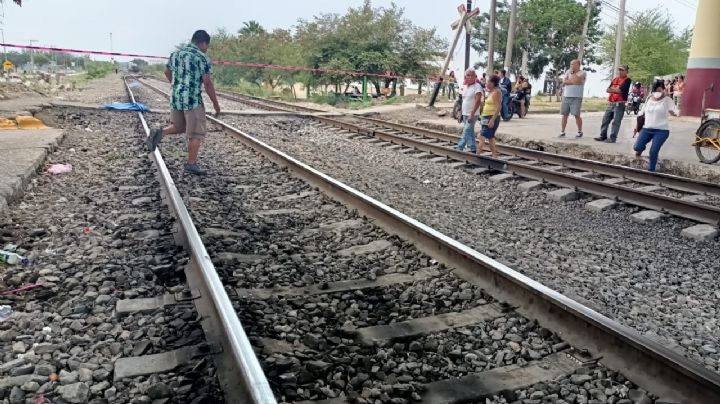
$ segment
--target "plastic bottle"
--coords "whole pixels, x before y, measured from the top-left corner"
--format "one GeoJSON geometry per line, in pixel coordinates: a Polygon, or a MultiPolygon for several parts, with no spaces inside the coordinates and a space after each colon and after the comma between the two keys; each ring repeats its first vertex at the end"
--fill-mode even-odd
{"type": "Polygon", "coordinates": [[[14,265],[19,263],[25,265],[29,263],[28,259],[19,255],[15,253],[3,250],[0,250],[0,263],[4,263],[14,265]]]}

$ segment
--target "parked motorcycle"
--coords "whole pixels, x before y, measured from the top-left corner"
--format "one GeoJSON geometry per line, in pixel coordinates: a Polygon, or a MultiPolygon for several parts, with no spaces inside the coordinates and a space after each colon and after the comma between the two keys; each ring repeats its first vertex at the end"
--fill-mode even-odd
{"type": "Polygon", "coordinates": [[[459,94],[455,102],[452,113],[452,117],[460,122],[462,122],[462,96],[463,95],[459,94]]]}
{"type": "Polygon", "coordinates": [[[625,110],[627,115],[630,115],[631,111],[633,114],[638,115],[639,112],[643,101],[641,97],[637,95],[630,95],[626,103],[626,108],[625,110]]]}
{"type": "Polygon", "coordinates": [[[509,120],[515,113],[521,118],[525,117],[529,111],[530,103],[530,94],[526,95],[526,103],[525,114],[521,115],[522,112],[520,106],[520,101],[518,92],[512,92],[510,95],[510,100],[508,106],[508,116],[506,120],[509,120]]]}

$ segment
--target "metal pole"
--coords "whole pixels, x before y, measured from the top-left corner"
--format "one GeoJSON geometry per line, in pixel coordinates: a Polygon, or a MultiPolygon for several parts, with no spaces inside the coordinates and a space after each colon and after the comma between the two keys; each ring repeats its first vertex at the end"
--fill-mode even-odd
{"type": "Polygon", "coordinates": [[[488,50],[487,67],[486,69],[488,78],[492,75],[494,68],[495,37],[496,13],[496,0],[491,0],[490,7],[490,16],[488,38],[488,50]]]}
{"type": "Polygon", "coordinates": [[[517,0],[512,0],[510,22],[509,20],[509,25],[507,42],[505,55],[504,66],[508,73],[509,74],[510,67],[512,66],[512,62],[514,39],[516,22],[517,14],[517,0]]]}
{"type": "Polygon", "coordinates": [[[594,0],[587,0],[587,12],[586,19],[584,24],[582,36],[580,44],[579,43],[578,59],[582,66],[583,61],[585,46],[587,39],[589,24],[591,17],[593,4],[594,0]]]}
{"type": "MultiPolygon", "coordinates": [[[[32,75],[35,71],[34,58],[34,50],[32,49],[30,49],[30,59],[31,69],[31,73],[32,75]]],[[[33,42],[39,42],[36,40],[28,40],[30,46],[34,45],[33,44],[33,42]]]]}
{"type": "MultiPolygon", "coordinates": [[[[471,38],[471,32],[467,31],[465,39],[465,57],[464,70],[463,72],[468,70],[470,65],[471,38]]],[[[466,13],[470,14],[472,5],[472,0],[467,0],[466,9],[466,13]]]]}
{"type": "Polygon", "coordinates": [[[621,58],[622,44],[624,36],[624,30],[625,8],[625,0],[620,0],[619,12],[617,30],[616,35],[615,58],[614,60],[613,77],[617,76],[619,67],[621,63],[621,58]]]}
{"type": "Polygon", "coordinates": [[[362,87],[362,95],[363,101],[367,101],[368,97],[367,90],[367,76],[363,76],[362,87]]]}

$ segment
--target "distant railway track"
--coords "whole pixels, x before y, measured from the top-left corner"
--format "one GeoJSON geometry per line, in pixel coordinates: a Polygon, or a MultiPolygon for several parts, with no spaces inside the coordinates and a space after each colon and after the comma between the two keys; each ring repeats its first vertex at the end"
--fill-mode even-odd
{"type": "MultiPolygon", "coordinates": [[[[383,141],[454,160],[509,173],[533,180],[545,182],[621,202],[715,226],[720,226],[720,184],[712,183],[668,174],[654,173],[629,167],[545,152],[509,145],[498,145],[499,159],[494,159],[488,156],[459,151],[451,148],[457,141],[457,136],[433,130],[371,118],[346,115],[342,117],[316,116],[312,118],[325,125],[365,136],[371,136],[383,141]]],[[[278,101],[227,92],[218,92],[219,96],[261,109],[310,113],[325,112],[319,110],[278,101]]]]}

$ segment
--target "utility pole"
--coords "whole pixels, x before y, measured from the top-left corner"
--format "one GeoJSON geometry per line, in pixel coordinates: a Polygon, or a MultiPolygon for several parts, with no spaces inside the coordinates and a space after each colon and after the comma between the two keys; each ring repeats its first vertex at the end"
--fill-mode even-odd
{"type": "MultiPolygon", "coordinates": [[[[34,50],[32,49],[29,50],[30,54],[31,73],[32,75],[35,71],[34,58],[34,50]]],[[[32,46],[34,42],[38,42],[38,40],[27,40],[28,43],[29,41],[29,45],[32,46]]]]}
{"type": "Polygon", "coordinates": [[[504,66],[509,75],[510,68],[512,64],[513,49],[515,30],[517,14],[517,0],[512,0],[510,21],[509,22],[508,36],[505,55],[504,66]]]}
{"type": "Polygon", "coordinates": [[[495,37],[496,15],[496,0],[491,0],[489,12],[490,12],[489,30],[488,35],[488,48],[487,69],[486,69],[488,77],[492,75],[494,68],[495,37]]]}
{"type": "Polygon", "coordinates": [[[616,36],[615,55],[613,71],[613,77],[618,74],[618,69],[621,63],[621,57],[622,45],[624,37],[624,31],[625,9],[625,0],[620,0],[618,22],[616,36]]]}
{"type": "MultiPolygon", "coordinates": [[[[465,60],[463,73],[469,69],[470,61],[471,39],[471,32],[467,29],[465,40],[465,60]]],[[[466,13],[470,14],[472,5],[472,0],[467,0],[466,9],[466,13]]]]}
{"type": "MultiPolygon", "coordinates": [[[[113,53],[113,45],[112,32],[109,33],[110,43],[110,52],[113,53]]],[[[114,62],[114,58],[115,57],[111,56],[111,62],[114,62]]]]}
{"type": "Polygon", "coordinates": [[[587,13],[586,18],[583,29],[581,41],[579,45],[578,58],[582,66],[583,62],[584,55],[585,45],[587,42],[587,38],[590,20],[591,18],[593,4],[594,0],[587,0],[587,13]]]}

